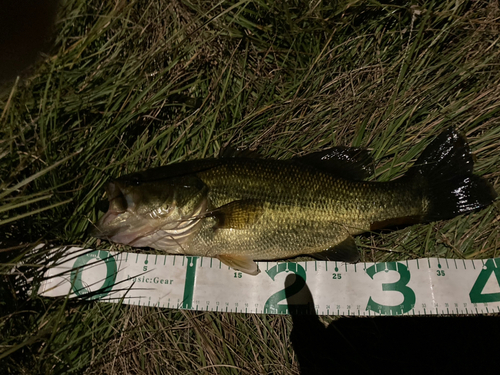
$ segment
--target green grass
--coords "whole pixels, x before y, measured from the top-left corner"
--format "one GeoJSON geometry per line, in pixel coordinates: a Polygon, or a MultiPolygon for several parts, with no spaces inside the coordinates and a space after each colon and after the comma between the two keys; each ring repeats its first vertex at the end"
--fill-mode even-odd
{"type": "MultiPolygon", "coordinates": [[[[179,161],[214,156],[227,145],[255,148],[266,157],[285,159],[340,144],[371,148],[378,163],[375,179],[383,181],[402,175],[434,136],[451,125],[466,134],[477,160],[475,172],[489,179],[499,192],[500,162],[500,84],[499,7],[495,2],[422,0],[417,7],[405,2],[347,1],[342,2],[264,1],[217,2],[189,0],[110,2],[76,0],[63,2],[55,28],[53,47],[37,64],[30,75],[6,84],[0,96],[0,257],[0,370],[4,373],[85,373],[252,374],[299,373],[298,365],[289,340],[291,318],[283,316],[204,313],[44,298],[29,294],[29,286],[38,284],[46,261],[44,252],[30,252],[36,243],[75,244],[97,248],[125,248],[96,241],[85,233],[99,215],[95,204],[103,197],[103,185],[108,177],[179,161]]],[[[497,207],[493,206],[478,213],[449,220],[356,237],[365,261],[391,261],[423,257],[482,258],[499,256],[500,232],[497,207]]]]}

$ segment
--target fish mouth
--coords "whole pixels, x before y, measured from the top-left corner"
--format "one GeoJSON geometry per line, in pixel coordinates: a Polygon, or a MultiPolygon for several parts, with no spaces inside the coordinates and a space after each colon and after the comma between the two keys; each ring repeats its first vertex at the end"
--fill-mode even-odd
{"type": "Polygon", "coordinates": [[[108,199],[109,207],[107,212],[99,220],[90,232],[90,235],[94,237],[103,239],[112,237],[117,233],[125,229],[122,221],[121,225],[119,225],[118,220],[122,215],[126,213],[129,206],[129,201],[123,192],[118,182],[114,181],[107,182],[105,189],[108,199]]]}
{"type": "Polygon", "coordinates": [[[91,230],[90,235],[96,238],[109,240],[113,242],[128,245],[139,247],[143,247],[147,245],[136,246],[137,240],[139,243],[143,237],[148,236],[157,229],[149,219],[140,216],[135,213],[135,205],[132,193],[126,191],[118,181],[114,180],[107,183],[105,189],[109,204],[108,210],[91,230]]]}

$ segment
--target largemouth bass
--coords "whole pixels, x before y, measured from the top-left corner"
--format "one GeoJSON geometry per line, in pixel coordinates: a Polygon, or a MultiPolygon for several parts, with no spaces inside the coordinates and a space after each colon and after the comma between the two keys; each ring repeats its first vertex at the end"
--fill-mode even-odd
{"type": "Polygon", "coordinates": [[[169,165],[123,176],[109,182],[106,188],[110,208],[93,229],[93,236],[136,247],[150,247],[172,254],[215,257],[234,269],[254,275],[260,272],[254,260],[277,260],[303,255],[310,255],[319,259],[356,262],[360,256],[352,236],[368,231],[395,225],[403,225],[447,219],[486,207],[495,199],[496,193],[486,180],[472,173],[473,163],[470,149],[464,137],[451,128],[438,135],[404,176],[389,182],[362,181],[373,172],[373,163],[367,151],[362,149],[339,147],[285,161],[235,157],[192,161],[169,165]]]}

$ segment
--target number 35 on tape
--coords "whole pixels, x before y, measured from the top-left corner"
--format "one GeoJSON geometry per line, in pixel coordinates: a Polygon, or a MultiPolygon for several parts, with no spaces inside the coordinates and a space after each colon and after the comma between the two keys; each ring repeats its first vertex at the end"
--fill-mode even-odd
{"type": "Polygon", "coordinates": [[[289,314],[289,306],[309,306],[317,315],[375,315],[484,314],[500,312],[500,258],[479,260],[438,259],[433,258],[384,263],[369,263],[347,264],[340,262],[321,261],[299,262],[258,262],[261,274],[252,276],[230,269],[214,258],[147,254],[123,253],[68,247],[57,251],[64,251],[65,256],[50,267],[38,292],[45,297],[67,296],[138,305],[192,310],[251,313],[289,314]]]}

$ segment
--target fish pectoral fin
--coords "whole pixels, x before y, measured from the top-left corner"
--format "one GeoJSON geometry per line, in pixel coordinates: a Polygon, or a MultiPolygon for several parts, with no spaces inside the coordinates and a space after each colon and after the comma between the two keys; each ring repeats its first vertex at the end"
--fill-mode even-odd
{"type": "Polygon", "coordinates": [[[247,200],[242,200],[234,201],[218,208],[208,213],[207,216],[213,216],[217,221],[215,229],[221,228],[244,229],[250,228],[261,216],[263,212],[263,202],[256,200],[249,199],[247,200]]]}
{"type": "Polygon", "coordinates": [[[338,244],[324,251],[312,254],[309,254],[313,257],[321,260],[336,261],[343,261],[351,263],[355,263],[359,260],[360,256],[359,250],[358,250],[353,237],[349,235],[345,240],[338,244]]]}
{"type": "Polygon", "coordinates": [[[243,272],[252,275],[256,275],[260,273],[257,265],[250,257],[246,256],[226,254],[222,254],[217,256],[217,257],[221,262],[235,270],[243,272]]]}
{"type": "Polygon", "coordinates": [[[343,178],[357,180],[364,180],[374,174],[374,162],[370,153],[367,149],[354,147],[339,146],[318,152],[313,153],[294,159],[300,163],[309,165],[325,172],[330,173],[343,178]]]}

